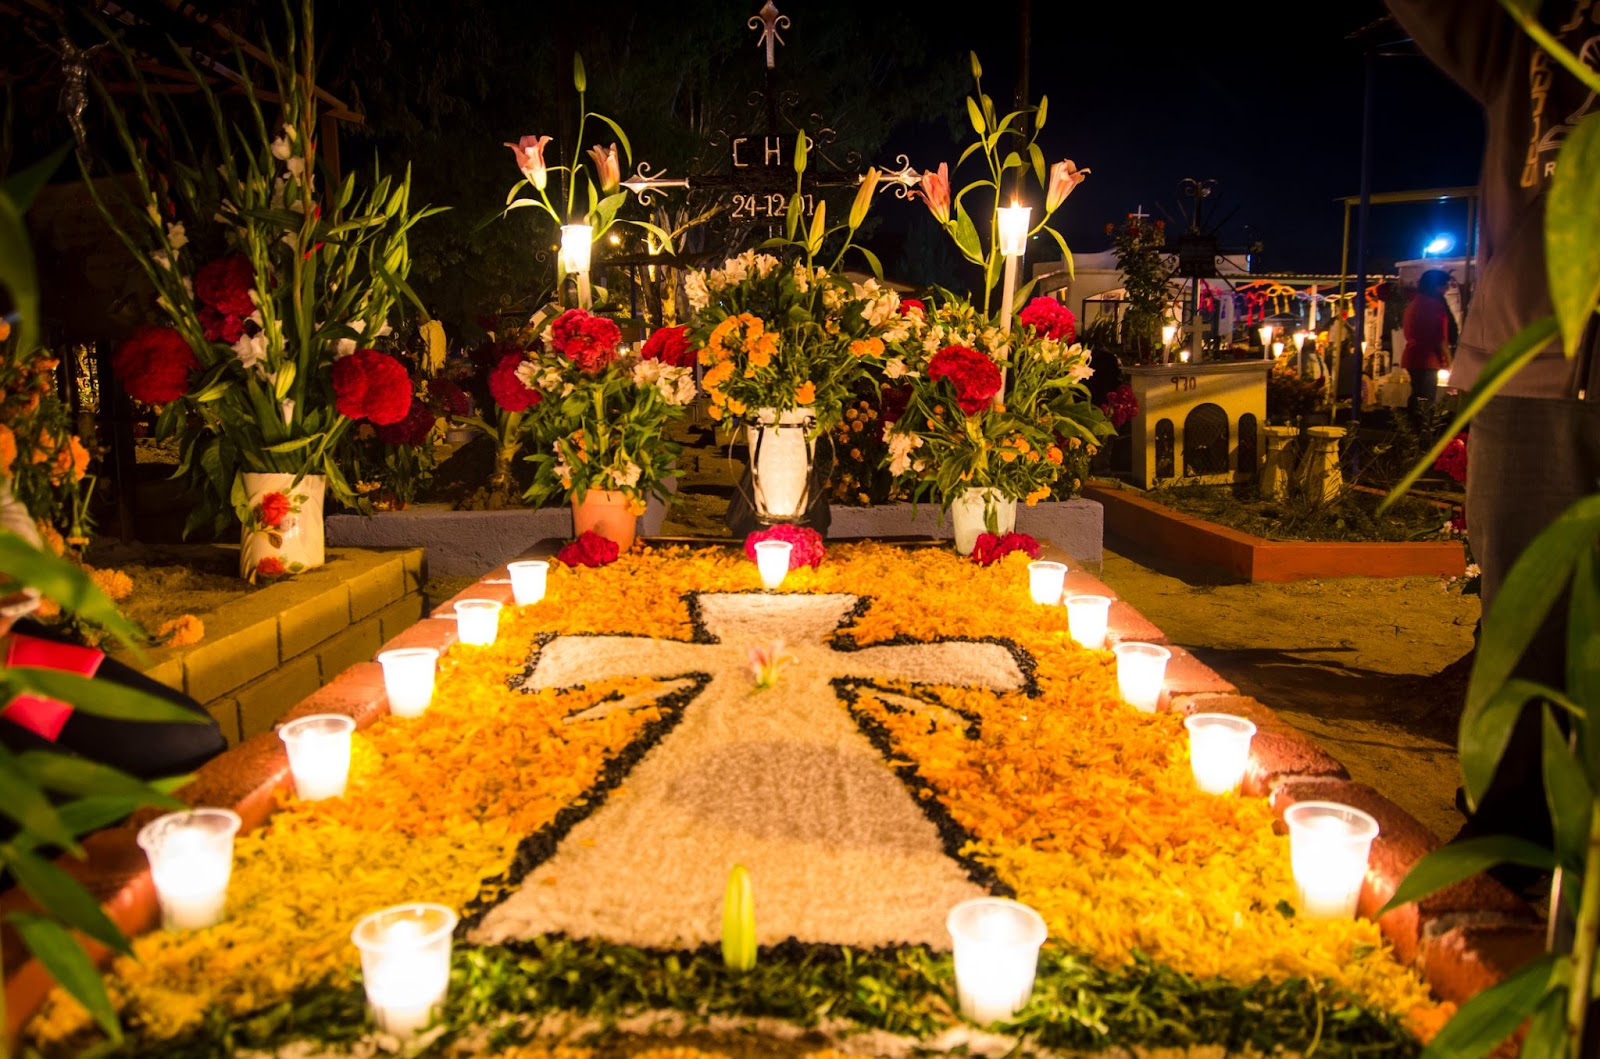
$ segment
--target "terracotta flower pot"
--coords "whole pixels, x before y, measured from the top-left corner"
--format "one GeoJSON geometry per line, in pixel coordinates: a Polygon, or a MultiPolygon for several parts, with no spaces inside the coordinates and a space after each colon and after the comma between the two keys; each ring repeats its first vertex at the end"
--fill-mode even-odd
{"type": "Polygon", "coordinates": [[[620,491],[589,489],[582,501],[573,498],[574,538],[590,531],[616,543],[621,551],[628,551],[635,540],[637,517],[630,508],[627,495],[620,491]]]}

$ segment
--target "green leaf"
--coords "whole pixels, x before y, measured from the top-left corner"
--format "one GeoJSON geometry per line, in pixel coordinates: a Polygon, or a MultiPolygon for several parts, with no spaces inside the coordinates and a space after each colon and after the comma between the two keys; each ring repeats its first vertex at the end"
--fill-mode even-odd
{"type": "Polygon", "coordinates": [[[1550,297],[1559,324],[1563,348],[1571,354],[1580,348],[1582,337],[1600,299],[1600,176],[1600,113],[1589,114],[1568,131],[1560,148],[1547,199],[1544,234],[1550,297]]]}
{"type": "Polygon", "coordinates": [[[1515,1031],[1524,1019],[1536,1009],[1550,988],[1559,981],[1564,964],[1570,965],[1570,957],[1546,954],[1526,965],[1504,981],[1483,991],[1464,1003],[1423,1052],[1421,1059],[1476,1059],[1487,1054],[1515,1031]]]}
{"type": "Polygon", "coordinates": [[[47,184],[71,149],[71,144],[67,144],[29,166],[12,174],[0,185],[0,189],[20,213],[25,213],[31,206],[37,195],[47,184]]]}
{"type": "Polygon", "coordinates": [[[1547,993],[1541,1001],[1530,1022],[1517,1059],[1570,1059],[1567,1047],[1567,991],[1558,989],[1547,993]]]}
{"type": "Polygon", "coordinates": [[[1490,781],[1508,742],[1513,728],[1524,704],[1530,700],[1545,695],[1549,689],[1532,681],[1514,678],[1506,682],[1481,703],[1470,703],[1464,710],[1459,724],[1458,745],[1465,792],[1469,805],[1475,807],[1490,781]]]}
{"type": "Polygon", "coordinates": [[[114,768],[84,758],[47,751],[26,751],[16,756],[14,764],[44,789],[84,797],[104,797],[117,796],[149,799],[152,804],[168,805],[174,808],[183,808],[182,803],[161,793],[138,778],[114,768]]]}
{"type": "Polygon", "coordinates": [[[1028,149],[1031,163],[1035,177],[1041,187],[1046,186],[1046,166],[1043,152],[1035,142],[1029,142],[1028,149]]]}
{"type": "Polygon", "coordinates": [[[623,223],[631,224],[650,233],[660,242],[662,253],[671,254],[676,252],[672,237],[669,232],[653,223],[642,220],[629,220],[625,219],[623,223]]]}
{"type": "Polygon", "coordinates": [[[98,903],[80,883],[61,868],[37,855],[8,845],[0,845],[0,858],[21,887],[50,915],[67,925],[77,929],[123,955],[131,955],[131,949],[127,940],[98,903]]]}
{"type": "Polygon", "coordinates": [[[124,644],[137,650],[141,636],[138,627],[120,614],[113,603],[81,568],[70,562],[33,546],[14,533],[0,531],[0,573],[18,583],[38,589],[45,597],[55,601],[67,612],[99,625],[124,644]]]}
{"type": "Polygon", "coordinates": [[[575,53],[573,61],[573,79],[575,89],[581,93],[585,92],[587,83],[585,67],[580,54],[575,53]]]}
{"type": "MultiPolygon", "coordinates": [[[[1592,549],[1579,553],[1572,582],[1567,628],[1567,663],[1566,684],[1569,695],[1579,703],[1600,704],[1600,566],[1592,549]]],[[[1580,732],[1580,749],[1591,785],[1600,786],[1600,725],[1592,715],[1589,723],[1580,732]]]]}
{"type": "Polygon", "coordinates": [[[874,276],[881,284],[884,280],[884,274],[880,259],[875,253],[863,246],[854,246],[853,249],[857,250],[866,260],[874,276]]]}
{"type": "Polygon", "coordinates": [[[16,666],[0,671],[0,681],[16,690],[25,691],[71,703],[75,709],[86,714],[116,720],[188,723],[205,723],[209,720],[204,714],[192,711],[158,696],[126,686],[45,668],[16,666]]]}
{"type": "Polygon", "coordinates": [[[616,135],[624,153],[625,164],[623,175],[625,179],[628,175],[627,170],[632,168],[632,158],[631,145],[623,128],[614,120],[602,114],[591,112],[587,115],[596,118],[606,123],[616,135]]]}
{"type": "Polygon", "coordinates": [[[955,210],[956,214],[953,235],[957,247],[969,261],[981,265],[985,264],[980,238],[975,225],[965,208],[958,202],[955,210]]]}
{"type": "Polygon", "coordinates": [[[121,1029],[105,988],[102,976],[77,941],[61,926],[47,919],[27,913],[15,912],[6,918],[16,929],[24,944],[40,962],[55,981],[90,1012],[97,1023],[115,1043],[122,1040],[121,1029]]]}
{"type": "Polygon", "coordinates": [[[40,333],[39,292],[31,243],[21,212],[7,195],[0,195],[0,285],[9,291],[18,318],[15,328],[18,355],[27,355],[36,347],[40,333]]]}
{"type": "Polygon", "coordinates": [[[1066,265],[1069,278],[1075,278],[1074,260],[1071,252],[1063,237],[1052,227],[1045,225],[1041,230],[1049,234],[1055,241],[1062,251],[1064,261],[1066,265]]]}
{"type": "Polygon", "coordinates": [[[980,137],[986,137],[986,130],[983,112],[975,99],[970,96],[966,99],[969,121],[974,131],[980,137]]]}
{"type": "Polygon", "coordinates": [[[1554,844],[1558,863],[1580,875],[1588,846],[1590,822],[1594,796],[1580,764],[1569,747],[1567,738],[1556,723],[1553,711],[1547,705],[1542,712],[1542,769],[1547,801],[1551,811],[1554,844]]]}
{"type": "Polygon", "coordinates": [[[1391,899],[1377,914],[1382,915],[1477,874],[1496,864],[1514,864],[1546,870],[1555,868],[1555,860],[1551,851],[1529,841],[1509,836],[1495,835],[1454,842],[1424,856],[1405,877],[1391,899]]]}
{"type": "Polygon", "coordinates": [[[76,835],[68,828],[41,789],[12,766],[10,754],[0,750],[0,798],[0,813],[16,822],[24,833],[35,836],[39,841],[71,851],[76,855],[81,855],[81,849],[76,840],[76,835]]]}

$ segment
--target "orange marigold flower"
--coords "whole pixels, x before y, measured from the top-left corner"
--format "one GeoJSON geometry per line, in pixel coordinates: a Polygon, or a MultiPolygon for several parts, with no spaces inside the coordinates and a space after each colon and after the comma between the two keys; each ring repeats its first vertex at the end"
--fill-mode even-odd
{"type": "Polygon", "coordinates": [[[11,332],[11,326],[9,322],[0,318],[0,342],[6,341],[9,337],[11,332]]]}
{"type": "Polygon", "coordinates": [[[1059,447],[1052,445],[1046,450],[1045,456],[1048,461],[1053,464],[1060,465],[1063,461],[1063,455],[1059,447]]]}
{"type": "Polygon", "coordinates": [[[15,436],[10,427],[0,423],[0,477],[10,477],[11,469],[18,455],[17,445],[15,436]]]}
{"type": "Polygon", "coordinates": [[[1026,495],[1024,499],[1027,506],[1034,506],[1040,501],[1048,498],[1051,489],[1047,486],[1042,486],[1026,495]]]}
{"type": "Polygon", "coordinates": [[[796,393],[796,402],[800,405],[808,405],[813,403],[816,398],[816,391],[814,383],[809,380],[807,380],[798,387],[796,393]]]}
{"type": "Polygon", "coordinates": [[[161,624],[156,634],[157,639],[170,647],[183,647],[198,643],[203,639],[205,632],[204,626],[200,619],[189,613],[161,624]]]}
{"type": "Polygon", "coordinates": [[[86,572],[98,587],[111,599],[118,602],[122,601],[132,594],[134,586],[130,576],[119,570],[97,569],[90,567],[85,567],[86,572]]]}
{"type": "Polygon", "coordinates": [[[882,355],[885,347],[881,339],[874,337],[852,341],[849,348],[854,357],[877,357],[882,355]]]}

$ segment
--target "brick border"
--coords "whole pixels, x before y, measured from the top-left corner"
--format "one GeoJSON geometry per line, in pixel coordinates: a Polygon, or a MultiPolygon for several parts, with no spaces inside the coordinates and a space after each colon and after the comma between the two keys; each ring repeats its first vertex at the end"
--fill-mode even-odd
{"type": "MultiPolygon", "coordinates": [[[[1343,766],[1306,736],[1178,646],[1100,580],[1079,568],[1074,559],[1046,544],[1045,555],[1069,563],[1065,594],[1100,594],[1114,599],[1108,619],[1108,642],[1143,641],[1163,643],[1173,651],[1161,710],[1184,714],[1205,711],[1235,712],[1258,725],[1243,794],[1270,798],[1281,834],[1283,810],[1298,801],[1333,799],[1374,814],[1380,826],[1359,901],[1359,915],[1370,917],[1389,900],[1412,865],[1442,844],[1428,829],[1372,788],[1352,782],[1343,766]]],[[[1439,998],[1459,1003],[1503,979],[1544,950],[1544,924],[1524,901],[1482,874],[1380,918],[1378,924],[1402,961],[1418,969],[1439,998]]],[[[84,862],[64,856],[56,863],[84,883],[123,932],[133,937],[158,925],[158,906],[146,859],[134,841],[137,829],[160,813],[145,809],[119,826],[86,836],[84,862]]],[[[291,784],[282,741],[272,732],[256,735],[203,766],[178,796],[193,806],[231,807],[242,816],[245,830],[262,825],[274,809],[278,792],[291,784]]],[[[364,729],[389,712],[380,665],[371,660],[355,665],[287,712],[281,720],[322,712],[349,714],[364,729]]],[[[472,597],[512,600],[508,582],[506,566],[500,565],[381,648],[429,646],[446,652],[456,641],[456,622],[439,618],[458,599],[472,597]]],[[[54,984],[35,959],[6,973],[7,1035],[13,1042],[54,984]]],[[[0,915],[28,904],[16,887],[0,900],[0,915]]],[[[551,542],[539,542],[518,558],[543,558],[554,554],[551,542]]],[[[102,945],[87,940],[90,955],[103,963],[111,955],[102,945]]],[[[8,951],[19,952],[16,936],[8,931],[3,944],[8,951]]]]}

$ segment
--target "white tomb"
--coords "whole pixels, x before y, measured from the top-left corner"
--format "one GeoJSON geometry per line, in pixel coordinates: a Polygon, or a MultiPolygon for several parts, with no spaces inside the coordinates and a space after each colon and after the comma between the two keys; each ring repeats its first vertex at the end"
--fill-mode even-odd
{"type": "Polygon", "coordinates": [[[1130,367],[1123,369],[1141,409],[1132,424],[1132,467],[1134,484],[1146,489],[1176,479],[1199,484],[1232,483],[1242,470],[1246,477],[1254,473],[1261,454],[1261,430],[1266,418],[1266,382],[1271,362],[1250,360],[1130,367]]]}

